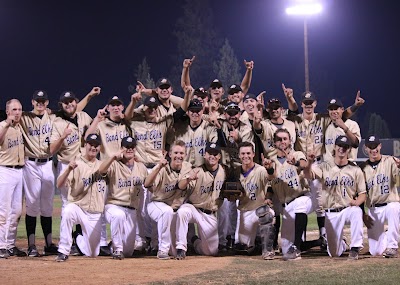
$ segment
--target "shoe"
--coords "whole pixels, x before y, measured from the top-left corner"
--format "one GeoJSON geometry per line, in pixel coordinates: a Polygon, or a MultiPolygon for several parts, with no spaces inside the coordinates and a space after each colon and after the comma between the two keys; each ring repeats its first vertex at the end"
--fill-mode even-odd
{"type": "Polygon", "coordinates": [[[111,251],[109,246],[100,246],[100,249],[99,256],[109,256],[111,255],[111,251]]]}
{"type": "Polygon", "coordinates": [[[47,247],[45,246],[44,248],[43,255],[47,256],[52,255],[58,255],[58,248],[55,244],[51,243],[53,244],[49,244],[51,245],[47,247]]]}
{"type": "Polygon", "coordinates": [[[342,239],[344,243],[345,247],[345,252],[351,251],[350,250],[350,246],[348,242],[349,238],[345,236],[343,236],[343,239],[342,239]]]}
{"type": "Polygon", "coordinates": [[[273,247],[275,255],[277,255],[281,253],[281,251],[279,247],[279,245],[274,245],[274,247],[273,247]]]}
{"type": "Polygon", "coordinates": [[[62,254],[64,253],[58,253],[58,254],[55,260],[57,262],[64,262],[68,259],[68,255],[62,254]]]}
{"type": "Polygon", "coordinates": [[[113,259],[117,259],[120,260],[124,259],[124,255],[123,255],[122,251],[115,251],[114,253],[113,251],[112,257],[113,259]]]}
{"type": "Polygon", "coordinates": [[[275,256],[275,252],[273,251],[266,251],[262,253],[262,258],[265,260],[273,260],[275,256]]]}
{"type": "Polygon", "coordinates": [[[388,248],[384,251],[383,256],[386,258],[397,258],[398,256],[398,249],[396,248],[388,248]]]}
{"type": "Polygon", "coordinates": [[[35,245],[31,245],[30,247],[29,245],[28,252],[28,256],[31,257],[39,257],[40,255],[35,245]]]}
{"type": "Polygon", "coordinates": [[[81,252],[76,244],[73,244],[71,247],[70,251],[70,255],[73,256],[81,256],[83,255],[82,252],[81,252]]]}
{"type": "Polygon", "coordinates": [[[320,248],[321,252],[327,252],[327,239],[325,234],[323,235],[321,235],[319,239],[321,240],[321,243],[320,248]]]}
{"type": "Polygon", "coordinates": [[[229,235],[225,238],[227,239],[227,243],[225,247],[226,247],[227,250],[233,250],[235,243],[235,239],[233,238],[229,235]]]}
{"type": "Polygon", "coordinates": [[[9,255],[10,256],[25,257],[27,256],[26,252],[22,251],[18,248],[15,246],[7,250],[9,255]]]}
{"type": "Polygon", "coordinates": [[[349,252],[349,254],[348,259],[351,260],[358,260],[359,258],[359,248],[355,247],[352,247],[349,252]]]}
{"type": "Polygon", "coordinates": [[[195,242],[195,241],[201,239],[196,235],[195,235],[191,238],[191,242],[193,246],[195,242]]]}
{"type": "Polygon", "coordinates": [[[157,253],[157,258],[161,260],[169,260],[170,258],[169,254],[166,252],[159,250],[157,253]]]}
{"type": "Polygon", "coordinates": [[[182,249],[177,249],[176,261],[177,260],[181,260],[185,259],[186,255],[186,252],[182,249]]]}
{"type": "Polygon", "coordinates": [[[287,261],[288,260],[300,260],[301,258],[301,251],[294,245],[292,245],[288,250],[288,251],[285,255],[284,253],[283,259],[287,261]]]}
{"type": "Polygon", "coordinates": [[[227,248],[225,245],[219,244],[218,249],[219,252],[227,252],[228,249],[227,248]]]}
{"type": "Polygon", "coordinates": [[[10,256],[8,251],[5,249],[0,249],[0,258],[2,258],[6,259],[10,256]]]}

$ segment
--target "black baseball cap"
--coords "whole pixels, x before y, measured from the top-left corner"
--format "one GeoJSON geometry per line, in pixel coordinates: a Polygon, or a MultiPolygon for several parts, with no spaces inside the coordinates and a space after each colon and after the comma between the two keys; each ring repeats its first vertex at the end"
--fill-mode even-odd
{"type": "Polygon", "coordinates": [[[248,99],[252,99],[257,100],[257,96],[254,94],[248,93],[244,96],[243,101],[244,101],[248,99]]]}
{"type": "Polygon", "coordinates": [[[227,93],[230,95],[231,95],[238,92],[243,91],[241,87],[239,86],[241,85],[234,84],[230,86],[227,93]]]}
{"type": "Polygon", "coordinates": [[[200,100],[196,99],[192,99],[190,102],[189,107],[188,105],[188,110],[202,110],[203,108],[203,106],[200,100]]]}
{"type": "Polygon", "coordinates": [[[335,141],[335,145],[337,145],[343,147],[351,147],[351,144],[349,140],[346,136],[340,135],[342,136],[338,136],[335,141]]]}
{"type": "Polygon", "coordinates": [[[32,99],[35,100],[40,100],[38,99],[44,100],[48,100],[48,96],[46,92],[42,90],[36,90],[33,94],[32,99]]]}
{"type": "Polygon", "coordinates": [[[112,96],[114,97],[109,98],[108,105],[112,104],[113,103],[117,103],[121,105],[124,105],[123,101],[117,96],[112,96]]]}
{"type": "Polygon", "coordinates": [[[216,87],[218,88],[223,87],[223,86],[222,82],[218,79],[214,79],[210,84],[210,88],[216,87]]]}
{"type": "Polygon", "coordinates": [[[101,145],[101,140],[99,135],[97,134],[89,134],[86,139],[86,143],[88,143],[95,146],[101,145]]]}
{"type": "Polygon", "coordinates": [[[158,99],[153,96],[148,96],[150,97],[146,97],[143,104],[148,107],[152,107],[157,108],[160,104],[158,100],[158,99]]]}
{"type": "Polygon", "coordinates": [[[225,109],[224,107],[225,112],[231,111],[235,111],[239,112],[241,111],[239,105],[234,102],[228,102],[228,103],[225,107],[225,109]]]}
{"type": "Polygon", "coordinates": [[[316,99],[316,97],[314,93],[309,91],[305,92],[303,92],[301,96],[301,100],[302,102],[307,101],[315,101],[316,99]]]}
{"type": "Polygon", "coordinates": [[[379,137],[378,137],[375,135],[371,135],[367,137],[365,141],[365,146],[367,146],[369,148],[373,149],[375,148],[381,143],[379,137]]]}
{"type": "Polygon", "coordinates": [[[136,141],[133,137],[129,136],[125,137],[124,137],[121,142],[121,146],[123,147],[130,148],[135,148],[136,146],[136,141]]]}
{"type": "Polygon", "coordinates": [[[205,151],[209,153],[210,154],[219,154],[221,153],[221,149],[220,148],[216,143],[208,142],[207,141],[205,151]]]}
{"type": "Polygon", "coordinates": [[[273,99],[268,100],[267,104],[267,108],[272,109],[273,109],[277,108],[282,107],[281,101],[280,100],[276,98],[271,98],[273,99]]]}
{"type": "Polygon", "coordinates": [[[330,100],[328,104],[327,109],[330,109],[332,107],[343,107],[343,105],[341,101],[338,99],[334,98],[330,100]]]}
{"type": "Polygon", "coordinates": [[[194,91],[194,95],[198,96],[199,97],[204,99],[204,98],[208,97],[208,92],[202,87],[198,87],[200,88],[196,88],[194,91]]]}
{"type": "Polygon", "coordinates": [[[171,81],[166,78],[161,78],[157,81],[156,86],[160,88],[163,87],[168,88],[172,86],[171,81]]]}
{"type": "Polygon", "coordinates": [[[61,95],[59,101],[62,102],[67,101],[71,99],[77,100],[76,96],[75,95],[75,94],[70,91],[64,91],[61,95]]]}

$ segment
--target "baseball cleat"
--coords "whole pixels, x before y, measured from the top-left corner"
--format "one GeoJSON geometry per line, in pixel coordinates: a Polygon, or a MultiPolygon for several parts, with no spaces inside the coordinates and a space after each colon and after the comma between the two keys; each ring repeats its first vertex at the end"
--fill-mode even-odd
{"type": "Polygon", "coordinates": [[[275,252],[273,251],[264,251],[262,254],[262,258],[265,260],[273,260],[275,256],[275,252]]]}
{"type": "Polygon", "coordinates": [[[43,255],[47,255],[45,256],[52,255],[58,255],[58,247],[54,244],[52,243],[51,245],[47,247],[45,246],[44,248],[43,255]]]}
{"type": "Polygon", "coordinates": [[[386,258],[397,258],[398,256],[398,249],[396,248],[388,248],[384,251],[383,256],[386,258]]]}
{"type": "Polygon", "coordinates": [[[108,256],[112,255],[111,252],[110,248],[107,244],[107,246],[100,246],[100,249],[99,256],[108,256]]]}
{"type": "Polygon", "coordinates": [[[7,250],[10,256],[25,257],[27,256],[26,252],[20,250],[18,247],[15,246],[7,250]]]}
{"type": "Polygon", "coordinates": [[[186,252],[182,249],[177,249],[176,261],[177,260],[182,260],[186,258],[186,252]]]}
{"type": "Polygon", "coordinates": [[[301,258],[301,251],[294,245],[292,245],[288,250],[286,254],[284,254],[283,258],[285,261],[290,260],[300,260],[301,258]]]}
{"type": "Polygon", "coordinates": [[[123,255],[122,251],[115,251],[114,253],[113,251],[112,257],[113,259],[117,259],[120,260],[124,259],[124,255],[123,255]]]}
{"type": "Polygon", "coordinates": [[[39,257],[40,255],[35,245],[31,245],[30,247],[29,245],[28,252],[28,256],[31,257],[39,257]]]}
{"type": "Polygon", "coordinates": [[[355,247],[352,247],[349,252],[349,254],[348,259],[351,260],[358,260],[359,258],[359,248],[355,247]]]}
{"type": "Polygon", "coordinates": [[[157,258],[161,260],[169,260],[170,258],[170,257],[168,253],[169,252],[166,252],[159,250],[157,254],[157,258]]]}
{"type": "Polygon", "coordinates": [[[6,259],[10,256],[7,250],[5,249],[0,249],[0,258],[2,258],[6,259]]]}
{"type": "Polygon", "coordinates": [[[327,239],[325,234],[323,235],[321,235],[319,239],[321,240],[321,244],[320,249],[322,252],[327,252],[327,239]]]}
{"type": "Polygon", "coordinates": [[[81,256],[83,255],[76,244],[74,244],[71,246],[70,255],[75,256],[81,256]]]}
{"type": "Polygon", "coordinates": [[[64,262],[68,259],[68,255],[62,254],[64,253],[58,253],[58,254],[55,260],[57,262],[64,262]]]}

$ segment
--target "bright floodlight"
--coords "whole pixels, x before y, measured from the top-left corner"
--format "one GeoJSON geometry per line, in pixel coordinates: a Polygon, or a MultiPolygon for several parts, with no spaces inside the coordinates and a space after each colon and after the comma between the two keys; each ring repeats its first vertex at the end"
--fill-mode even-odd
{"type": "Polygon", "coordinates": [[[318,3],[312,3],[308,4],[301,4],[294,6],[286,8],[286,13],[289,15],[308,15],[317,14],[321,12],[322,10],[322,5],[318,3]]]}

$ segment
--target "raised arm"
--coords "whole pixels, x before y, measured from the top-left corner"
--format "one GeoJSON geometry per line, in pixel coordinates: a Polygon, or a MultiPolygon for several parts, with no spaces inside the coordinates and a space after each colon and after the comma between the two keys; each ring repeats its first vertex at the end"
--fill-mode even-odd
{"type": "Polygon", "coordinates": [[[190,59],[184,59],[183,64],[183,66],[181,78],[181,86],[183,90],[184,90],[186,86],[191,86],[190,79],[189,70],[195,58],[195,56],[194,56],[190,59]]]}
{"type": "Polygon", "coordinates": [[[63,133],[58,140],[52,143],[50,143],[50,151],[51,155],[53,155],[59,151],[62,145],[65,138],[72,133],[72,131],[69,127],[70,123],[69,122],[67,126],[64,130],[63,133]]]}
{"type": "Polygon", "coordinates": [[[95,96],[99,95],[101,91],[101,88],[99,87],[93,87],[91,91],[81,100],[80,101],[77,105],[77,107],[76,111],[78,112],[83,110],[87,105],[91,99],[95,96]]]}
{"type": "Polygon", "coordinates": [[[165,152],[164,157],[153,169],[151,173],[147,176],[144,183],[144,187],[149,188],[147,189],[151,192],[153,192],[153,191],[152,187],[158,174],[162,168],[166,166],[168,163],[168,162],[165,158],[167,152],[165,152]]]}
{"type": "Polygon", "coordinates": [[[282,89],[286,98],[286,99],[288,103],[288,107],[290,111],[294,111],[298,110],[298,106],[293,95],[293,89],[289,88],[286,88],[284,84],[282,82],[282,89]]]}
{"type": "Polygon", "coordinates": [[[104,120],[106,115],[106,111],[107,105],[102,109],[99,109],[96,116],[89,127],[85,133],[85,140],[89,134],[97,133],[97,129],[98,123],[104,120]]]}
{"type": "Polygon", "coordinates": [[[189,106],[191,100],[193,96],[194,90],[192,87],[193,86],[185,86],[184,90],[185,92],[185,94],[182,102],[181,105],[182,110],[186,112],[189,106]]]}
{"type": "Polygon", "coordinates": [[[57,179],[57,188],[61,188],[62,187],[66,184],[68,176],[69,176],[70,172],[74,170],[77,166],[75,159],[71,161],[70,162],[67,168],[63,171],[57,179]]]}
{"type": "Polygon", "coordinates": [[[246,68],[246,72],[242,80],[241,85],[242,91],[244,95],[247,94],[248,91],[250,87],[252,78],[252,73],[254,65],[254,61],[248,61],[244,60],[244,64],[246,68]]]}
{"type": "Polygon", "coordinates": [[[131,96],[131,100],[129,104],[125,110],[124,117],[126,120],[130,120],[133,116],[133,113],[136,105],[142,98],[142,96],[141,95],[145,87],[144,86],[139,80],[136,89],[136,93],[132,94],[131,96]]]}
{"type": "Polygon", "coordinates": [[[351,106],[347,108],[346,109],[343,114],[344,119],[345,118],[349,118],[352,117],[359,108],[360,107],[365,103],[365,100],[360,96],[360,92],[359,89],[356,95],[355,102],[352,106],[351,106]]]}
{"type": "Polygon", "coordinates": [[[102,163],[99,168],[99,172],[101,175],[105,175],[107,173],[110,166],[114,161],[119,160],[123,157],[122,156],[123,150],[120,150],[112,156],[108,158],[104,161],[102,163]]]}

